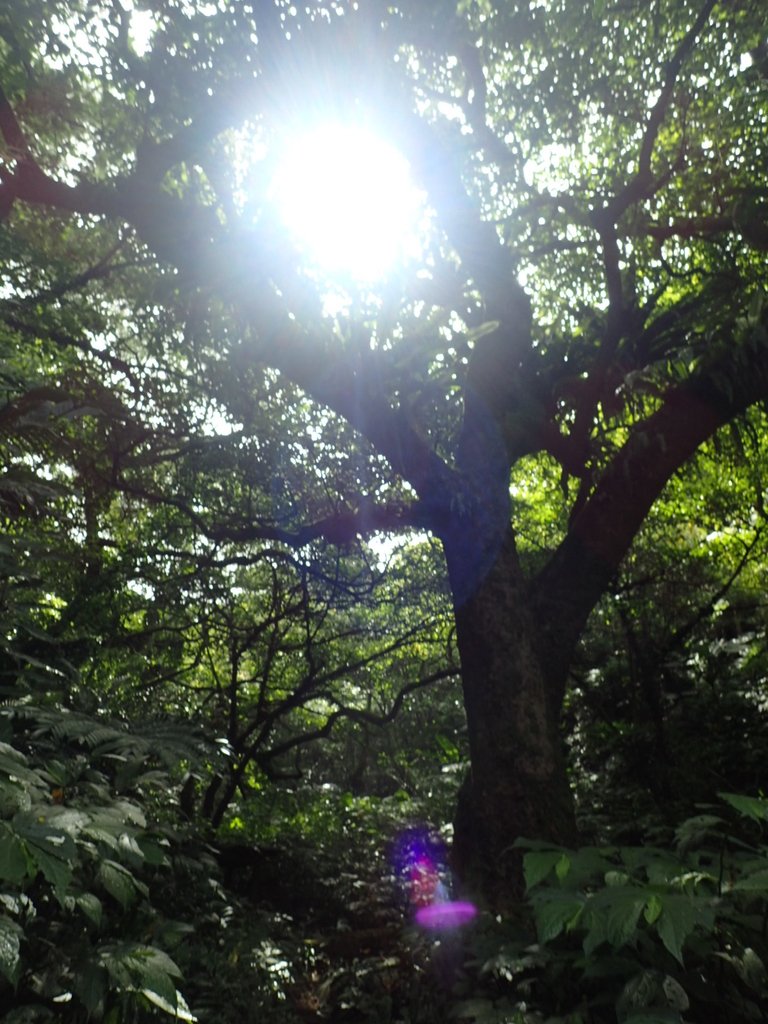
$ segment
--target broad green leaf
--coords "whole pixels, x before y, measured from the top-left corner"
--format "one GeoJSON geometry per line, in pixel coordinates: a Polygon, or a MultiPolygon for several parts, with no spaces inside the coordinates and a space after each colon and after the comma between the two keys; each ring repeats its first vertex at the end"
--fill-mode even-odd
{"type": "Polygon", "coordinates": [[[764,992],[768,975],[765,965],[760,957],[753,949],[748,947],[744,952],[741,958],[741,966],[740,975],[746,984],[756,992],[764,992]]]}
{"type": "Polygon", "coordinates": [[[659,935],[666,948],[679,962],[683,965],[682,948],[687,937],[693,932],[696,922],[696,908],[692,898],[681,895],[665,895],[663,899],[663,910],[656,922],[656,927],[659,935]]]}
{"type": "Polygon", "coordinates": [[[9,819],[19,812],[28,811],[32,805],[31,787],[23,785],[16,781],[0,776],[0,819],[9,819]]]}
{"type": "Polygon", "coordinates": [[[119,832],[106,829],[92,824],[88,826],[84,829],[84,834],[97,843],[101,843],[115,851],[119,850],[119,832]]]}
{"type": "Polygon", "coordinates": [[[7,743],[0,743],[0,773],[4,773],[9,777],[41,788],[45,786],[45,782],[38,770],[28,767],[28,760],[18,751],[7,743]]]}
{"type": "Polygon", "coordinates": [[[25,846],[14,830],[4,823],[0,823],[0,880],[12,883],[19,883],[26,877],[29,871],[29,861],[25,851],[25,846]]]}
{"type": "Polygon", "coordinates": [[[75,974],[72,983],[75,992],[90,1016],[96,1016],[103,1013],[104,1003],[107,994],[108,982],[107,970],[101,965],[88,960],[75,974]]]}
{"type": "Polygon", "coordinates": [[[139,868],[144,864],[144,855],[142,849],[134,837],[126,833],[122,833],[119,838],[119,851],[123,859],[134,867],[139,868]]]}
{"type": "Polygon", "coordinates": [[[7,980],[13,984],[16,980],[20,959],[21,938],[23,934],[21,927],[3,914],[0,914],[0,971],[7,980]]]}
{"type": "Polygon", "coordinates": [[[689,1009],[690,1001],[685,990],[679,982],[670,975],[666,975],[663,980],[662,985],[664,996],[670,1008],[676,1010],[683,1011],[689,1009]]]}
{"type": "Polygon", "coordinates": [[[713,833],[718,831],[720,826],[724,824],[724,820],[718,816],[707,814],[691,817],[682,823],[675,832],[678,850],[681,854],[698,845],[713,833]]]}
{"type": "Polygon", "coordinates": [[[156,968],[152,964],[144,963],[137,973],[137,985],[144,991],[150,991],[170,1006],[175,1008],[176,1000],[176,987],[168,973],[156,968]]]}
{"type": "Polygon", "coordinates": [[[564,930],[571,930],[577,923],[584,907],[584,898],[572,892],[555,890],[546,890],[538,894],[534,902],[534,912],[539,940],[543,943],[550,941],[564,930]]]}
{"type": "Polygon", "coordinates": [[[637,929],[638,921],[647,901],[647,894],[640,888],[633,886],[615,886],[601,890],[589,901],[587,919],[590,926],[583,946],[588,954],[604,941],[609,943],[614,949],[618,949],[631,938],[637,929]]]}
{"type": "Polygon", "coordinates": [[[164,1012],[178,1020],[193,1024],[198,1019],[191,1012],[181,993],[174,989],[174,999],[170,1001],[164,998],[158,993],[148,988],[144,988],[141,992],[150,1002],[164,1012]]]}
{"type": "Polygon", "coordinates": [[[555,874],[560,882],[564,881],[570,869],[571,863],[570,857],[565,853],[563,853],[555,866],[555,874]]]}
{"type": "Polygon", "coordinates": [[[525,853],[523,863],[523,867],[526,885],[526,889],[529,890],[541,882],[560,862],[564,854],[558,850],[548,850],[525,853]]]}
{"type": "Polygon", "coordinates": [[[79,894],[75,898],[75,902],[89,920],[98,927],[101,923],[103,914],[103,910],[101,902],[95,894],[88,892],[79,894]]]}
{"type": "Polygon", "coordinates": [[[36,841],[27,837],[26,846],[31,859],[34,864],[56,891],[57,895],[61,898],[71,882],[72,876],[72,870],[64,854],[67,844],[42,841],[36,841]]]}
{"type": "Polygon", "coordinates": [[[733,890],[742,891],[768,893],[768,869],[762,869],[740,879],[732,886],[733,890]]]}
{"type": "Polygon", "coordinates": [[[136,947],[136,955],[140,958],[141,962],[153,970],[159,971],[176,978],[181,978],[181,971],[175,962],[169,955],[159,948],[151,946],[136,947]]]}
{"type": "Polygon", "coordinates": [[[24,839],[28,846],[34,846],[44,850],[50,856],[65,861],[74,859],[76,855],[76,846],[72,837],[65,831],[50,823],[47,814],[38,814],[34,816],[30,815],[15,819],[16,828],[20,837],[24,839]]]}
{"type": "Polygon", "coordinates": [[[136,841],[147,864],[154,866],[168,865],[168,857],[169,845],[168,841],[140,835],[136,837],[136,841]]]}
{"type": "Polygon", "coordinates": [[[98,871],[98,878],[108,893],[114,897],[126,910],[137,898],[136,881],[131,873],[122,865],[112,860],[106,859],[100,863],[98,871]]]}
{"type": "Polygon", "coordinates": [[[72,808],[61,806],[57,807],[55,806],[48,809],[47,814],[48,821],[57,828],[74,838],[78,836],[89,821],[89,816],[83,812],[72,808]]]}
{"type": "Polygon", "coordinates": [[[759,822],[764,822],[768,821],[768,798],[754,797],[738,794],[719,792],[718,796],[743,815],[759,822]]]}

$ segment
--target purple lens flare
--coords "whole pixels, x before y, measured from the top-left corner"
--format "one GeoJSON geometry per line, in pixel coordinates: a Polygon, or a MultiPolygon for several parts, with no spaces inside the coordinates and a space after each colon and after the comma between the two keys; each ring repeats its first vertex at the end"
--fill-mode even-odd
{"type": "Polygon", "coordinates": [[[436,902],[429,905],[420,907],[416,912],[415,919],[420,926],[431,931],[437,931],[452,930],[458,928],[472,920],[477,915],[477,909],[472,903],[465,901],[447,901],[443,902],[436,902]]]}
{"type": "Polygon", "coordinates": [[[450,873],[446,865],[445,845],[433,832],[421,826],[409,830],[399,836],[394,849],[396,870],[418,926],[432,932],[455,930],[470,922],[477,914],[477,908],[471,902],[450,899],[450,873]]]}

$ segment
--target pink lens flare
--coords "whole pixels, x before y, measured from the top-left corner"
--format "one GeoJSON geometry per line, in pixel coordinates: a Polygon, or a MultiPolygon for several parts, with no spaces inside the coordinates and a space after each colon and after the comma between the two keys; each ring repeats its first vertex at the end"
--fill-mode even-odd
{"type": "Polygon", "coordinates": [[[394,866],[417,925],[429,931],[446,931],[456,929],[471,921],[477,914],[477,908],[471,902],[450,900],[450,871],[447,865],[445,845],[435,832],[424,826],[416,826],[406,830],[398,837],[394,846],[394,866]]]}
{"type": "Polygon", "coordinates": [[[426,929],[433,931],[439,931],[453,929],[463,926],[475,917],[477,913],[477,909],[472,903],[464,901],[447,901],[445,902],[436,902],[418,909],[415,916],[417,924],[426,929]]]}

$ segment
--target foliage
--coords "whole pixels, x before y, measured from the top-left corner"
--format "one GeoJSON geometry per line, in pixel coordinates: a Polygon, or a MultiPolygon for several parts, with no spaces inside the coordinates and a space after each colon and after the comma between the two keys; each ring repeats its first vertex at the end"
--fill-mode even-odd
{"type": "Polygon", "coordinates": [[[765,16],[757,0],[496,3],[437,0],[234,4],[180,0],[15,0],[0,11],[0,685],[2,689],[2,983],[17,1017],[128,1020],[166,1015],[387,1020],[685,1019],[716,1005],[723,1021],[763,1013],[765,858],[761,797],[735,797],[687,822],[673,846],[668,829],[718,792],[763,793],[768,787],[765,641],[768,174],[765,16]],[[403,149],[426,204],[422,254],[371,285],[318,268],[278,221],[270,191],[283,142],[314,114],[366,121],[403,149]],[[454,866],[492,909],[469,939],[432,941],[404,927],[384,850],[391,834],[420,819],[445,828],[466,763],[471,764],[455,816],[454,866]],[[525,863],[539,943],[520,907],[525,863]],[[519,835],[540,843],[523,856],[519,835]]]}
{"type": "Polygon", "coordinates": [[[152,788],[169,784],[167,772],[153,766],[146,739],[138,740],[105,722],[59,711],[54,717],[27,711],[20,722],[6,711],[3,720],[5,735],[14,742],[0,745],[0,800],[2,804],[0,873],[3,939],[0,963],[6,1000],[12,991],[17,1012],[7,1020],[45,1020],[65,1014],[70,1021],[85,1021],[95,1016],[114,1021],[137,1019],[151,1006],[180,1019],[193,1020],[178,987],[181,972],[163,947],[179,942],[192,926],[163,919],[153,904],[151,890],[166,883],[171,871],[171,844],[161,829],[148,827],[143,806],[152,788]]]}
{"type": "Polygon", "coordinates": [[[635,841],[644,823],[674,822],[697,801],[711,801],[722,787],[757,793],[765,789],[767,727],[764,698],[765,568],[765,520],[752,506],[756,475],[761,475],[763,413],[755,413],[716,446],[706,446],[694,464],[669,487],[666,499],[651,512],[632,552],[592,620],[573,666],[566,710],[574,783],[579,793],[580,818],[587,833],[611,840],[624,827],[626,840],[635,841]],[[690,489],[693,481],[704,486],[692,502],[690,489]]]}
{"type": "Polygon", "coordinates": [[[548,990],[560,993],[552,1010],[565,1016],[587,1001],[595,1019],[630,1021],[716,1019],[739,1022],[763,1019],[768,993],[764,920],[768,909],[768,846],[766,842],[768,803],[765,799],[722,793],[724,802],[682,822],[675,831],[673,846],[584,847],[574,852],[523,842],[525,871],[539,942],[535,953],[541,972],[532,984],[539,998],[548,990]]]}

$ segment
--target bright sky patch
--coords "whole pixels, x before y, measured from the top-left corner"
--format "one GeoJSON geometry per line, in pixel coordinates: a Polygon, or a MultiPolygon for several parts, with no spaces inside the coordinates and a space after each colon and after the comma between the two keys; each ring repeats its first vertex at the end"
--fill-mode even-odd
{"type": "Polygon", "coordinates": [[[349,277],[360,283],[375,281],[396,265],[418,255],[424,220],[423,197],[412,182],[407,161],[394,147],[363,127],[332,122],[295,137],[287,145],[274,179],[272,193],[282,220],[310,261],[327,274],[349,277]]]}

